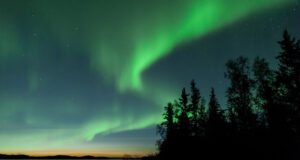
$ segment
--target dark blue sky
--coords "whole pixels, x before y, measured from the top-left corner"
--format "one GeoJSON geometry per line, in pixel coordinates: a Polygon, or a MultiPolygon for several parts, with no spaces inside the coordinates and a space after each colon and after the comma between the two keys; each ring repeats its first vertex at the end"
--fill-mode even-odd
{"type": "Polygon", "coordinates": [[[244,56],[252,60],[257,56],[266,58],[273,67],[276,63],[275,57],[280,51],[277,41],[281,39],[284,29],[288,29],[293,36],[300,37],[300,13],[299,0],[267,0],[263,1],[231,0],[229,4],[223,0],[210,1],[206,0],[173,1],[167,0],[144,1],[132,0],[125,1],[119,0],[108,1],[87,0],[1,0],[0,5],[0,143],[0,153],[52,154],[139,155],[155,152],[155,141],[159,138],[156,134],[155,127],[161,120],[163,107],[180,95],[181,88],[188,87],[192,78],[196,81],[202,95],[207,99],[211,87],[215,88],[217,96],[222,106],[226,106],[225,91],[229,82],[224,78],[225,64],[229,59],[244,56]]]}

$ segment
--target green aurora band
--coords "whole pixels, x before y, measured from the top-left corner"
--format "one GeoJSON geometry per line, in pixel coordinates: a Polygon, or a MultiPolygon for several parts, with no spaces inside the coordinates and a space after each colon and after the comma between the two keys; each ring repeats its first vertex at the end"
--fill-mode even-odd
{"type": "Polygon", "coordinates": [[[86,45],[91,55],[91,65],[94,69],[98,70],[102,77],[115,84],[119,91],[133,90],[142,91],[144,86],[142,83],[142,73],[161,58],[171,53],[172,49],[182,43],[205,35],[216,30],[229,25],[241,19],[261,11],[292,2],[295,0],[195,0],[181,1],[183,0],[165,1],[139,1],[133,0],[125,1],[90,1],[89,5],[79,3],[82,1],[71,1],[74,3],[57,6],[57,0],[46,4],[41,2],[37,5],[45,15],[46,19],[52,22],[50,25],[60,38],[63,44],[67,43],[76,39],[82,40],[76,43],[86,45]],[[74,7],[78,13],[72,13],[74,7]],[[74,34],[77,30],[80,34],[74,34]]]}
{"type": "MultiPolygon", "coordinates": [[[[169,1],[155,0],[144,1],[138,0],[114,0],[110,1],[90,0],[88,4],[82,0],[65,1],[57,0],[45,1],[37,0],[31,2],[29,6],[39,15],[37,22],[32,20],[27,20],[30,25],[37,33],[46,31],[54,36],[61,46],[76,46],[89,54],[91,71],[96,70],[100,77],[110,85],[114,86],[120,95],[135,92],[143,99],[151,101],[161,108],[154,108],[155,111],[138,117],[132,112],[122,110],[122,104],[112,104],[113,111],[101,117],[92,117],[82,124],[65,129],[57,128],[50,131],[45,129],[25,132],[21,134],[15,133],[15,140],[11,141],[7,137],[10,133],[0,133],[0,141],[5,143],[0,144],[0,149],[9,151],[15,148],[15,141],[22,143],[19,148],[35,149],[46,144],[50,143],[52,148],[67,148],[69,144],[73,146],[91,141],[98,134],[108,134],[123,131],[145,128],[160,122],[162,106],[168,101],[176,97],[172,88],[158,87],[158,84],[145,84],[143,80],[143,73],[159,60],[171,53],[174,48],[189,41],[202,37],[247,17],[269,9],[278,8],[295,0],[173,0],[169,1]],[[25,145],[28,141],[34,142],[31,146],[25,145]]],[[[25,52],[30,54],[28,61],[35,62],[35,55],[29,52],[43,50],[35,43],[29,38],[28,48],[24,49],[21,44],[21,35],[11,17],[0,13],[0,52],[1,62],[10,61],[20,62],[14,53],[25,52]]],[[[0,104],[6,106],[13,106],[9,110],[0,108],[0,114],[9,117],[16,112],[20,106],[32,106],[36,105],[34,101],[15,98],[1,98],[0,104]]],[[[33,94],[43,85],[39,78],[38,63],[29,68],[28,86],[33,94]]],[[[81,107],[72,103],[59,103],[59,105],[69,107],[65,112],[80,115],[81,107]]],[[[25,116],[27,125],[36,125],[43,122],[48,122],[34,117],[38,114],[29,114],[25,116]]],[[[15,12],[13,16],[17,17],[19,8],[12,5],[0,11],[4,13],[13,7],[15,12]]],[[[65,57],[72,56],[66,47],[65,57]]],[[[35,110],[30,108],[33,113],[35,110]]]]}
{"type": "MultiPolygon", "coordinates": [[[[123,91],[127,89],[142,90],[143,87],[142,82],[142,73],[155,62],[172,51],[171,50],[179,44],[185,41],[203,36],[208,33],[223,27],[260,10],[279,5],[283,3],[289,2],[285,0],[251,0],[253,1],[245,0],[195,0],[193,1],[186,1],[188,4],[182,4],[183,7],[177,11],[175,18],[171,18],[164,13],[158,15],[163,17],[157,17],[151,22],[152,26],[151,30],[143,29],[148,27],[146,26],[141,26],[136,30],[141,30],[142,34],[140,34],[134,38],[133,47],[127,54],[131,57],[128,62],[124,65],[125,67],[113,76],[118,80],[117,85],[118,83],[119,90],[123,91]]],[[[110,55],[115,53],[103,51],[104,52],[99,51],[94,53],[107,56],[114,56],[113,60],[119,56],[110,55]]],[[[102,63],[97,63],[99,68],[109,68],[110,63],[102,63]]],[[[135,31],[134,27],[133,29],[128,29],[135,31]]]]}
{"type": "MultiPolygon", "coordinates": [[[[98,70],[103,77],[109,77],[107,81],[114,81],[119,91],[124,92],[127,90],[134,90],[146,95],[152,95],[149,90],[154,86],[148,87],[142,84],[142,73],[154,63],[163,57],[169,54],[173,48],[182,43],[205,35],[211,32],[231,24],[252,14],[288,3],[293,1],[281,0],[205,0],[196,0],[180,1],[171,1],[175,4],[169,5],[170,1],[165,1],[161,3],[157,1],[153,2],[154,4],[145,3],[134,1],[141,8],[134,8],[124,9],[115,6],[115,0],[113,4],[108,4],[109,8],[113,8],[110,12],[114,13],[118,12],[120,14],[111,16],[109,21],[103,17],[97,21],[91,14],[88,21],[92,21],[97,30],[89,29],[82,29],[92,31],[89,35],[90,41],[91,63],[94,68],[98,70]],[[105,27],[101,26],[103,21],[111,22],[113,24],[104,24],[105,27]],[[111,30],[108,26],[113,26],[111,30]],[[121,20],[116,19],[121,17],[121,20]]],[[[138,122],[134,122],[133,118],[129,116],[128,123],[124,123],[124,119],[104,120],[94,120],[88,123],[84,137],[91,141],[97,133],[110,132],[114,132],[147,127],[147,126],[159,123],[161,120],[160,116],[155,113],[146,116],[138,122]]],[[[170,91],[162,96],[166,99],[156,102],[162,105],[171,97],[174,98],[170,91]]],[[[156,89],[156,94],[163,91],[156,89]]],[[[58,25],[56,29],[60,30],[58,25]]],[[[109,16],[109,13],[104,14],[109,16]]],[[[91,12],[93,13],[93,7],[91,12]]]]}

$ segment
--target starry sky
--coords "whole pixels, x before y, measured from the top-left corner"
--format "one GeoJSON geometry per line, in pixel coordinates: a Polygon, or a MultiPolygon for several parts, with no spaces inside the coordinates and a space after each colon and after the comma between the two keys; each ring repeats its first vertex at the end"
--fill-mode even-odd
{"type": "Polygon", "coordinates": [[[210,87],[215,87],[217,96],[222,105],[226,105],[225,92],[228,82],[224,77],[225,63],[230,59],[243,55],[252,59],[257,56],[265,58],[274,66],[276,62],[274,57],[281,51],[276,42],[281,39],[283,30],[288,29],[295,37],[300,37],[300,0],[134,0],[0,0],[0,153],[17,153],[36,155],[63,154],[80,155],[84,154],[118,156],[127,154],[140,155],[156,152],[155,141],[159,138],[154,128],[162,119],[163,106],[179,96],[182,87],[188,87],[192,78],[196,81],[202,95],[208,99],[210,87]]]}

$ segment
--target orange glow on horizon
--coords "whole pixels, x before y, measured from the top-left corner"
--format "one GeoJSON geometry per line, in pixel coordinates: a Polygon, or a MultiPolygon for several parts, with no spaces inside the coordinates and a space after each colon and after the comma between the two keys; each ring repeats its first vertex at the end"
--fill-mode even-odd
{"type": "Polygon", "coordinates": [[[146,156],[153,153],[137,151],[107,151],[103,152],[95,151],[89,151],[75,150],[69,151],[71,150],[47,150],[49,151],[39,150],[41,151],[35,150],[37,151],[11,151],[1,152],[0,150],[0,154],[13,155],[26,155],[34,157],[43,156],[53,156],[58,155],[75,156],[79,157],[84,156],[106,157],[123,157],[128,155],[136,158],[146,156]]]}

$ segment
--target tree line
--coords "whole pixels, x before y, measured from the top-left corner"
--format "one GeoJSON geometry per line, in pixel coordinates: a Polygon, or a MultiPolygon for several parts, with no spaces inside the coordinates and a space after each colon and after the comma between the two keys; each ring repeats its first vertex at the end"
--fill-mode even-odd
{"type": "Polygon", "coordinates": [[[276,58],[278,61],[278,67],[274,69],[270,68],[268,63],[265,59],[257,57],[251,65],[246,57],[238,57],[237,59],[229,60],[226,64],[226,68],[225,77],[230,81],[230,85],[226,90],[227,106],[222,106],[219,104],[213,87],[211,90],[208,104],[205,100],[198,89],[194,80],[190,83],[190,92],[183,88],[180,97],[173,102],[168,103],[164,109],[163,122],[157,126],[157,130],[161,138],[157,143],[159,151],[156,159],[183,159],[190,158],[205,159],[220,158],[243,159],[299,159],[300,149],[299,145],[300,123],[300,41],[293,37],[286,31],[284,31],[283,40],[278,42],[282,50],[276,58]]]}

